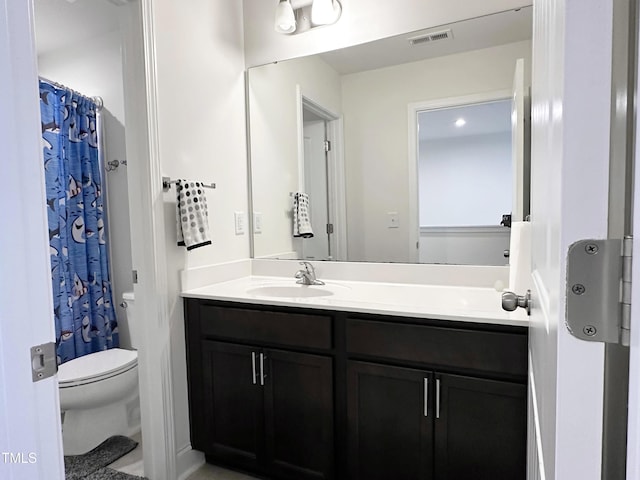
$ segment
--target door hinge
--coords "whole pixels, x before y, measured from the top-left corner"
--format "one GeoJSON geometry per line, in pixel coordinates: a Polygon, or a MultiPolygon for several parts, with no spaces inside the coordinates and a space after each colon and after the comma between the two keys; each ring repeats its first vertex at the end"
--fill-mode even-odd
{"type": "Polygon", "coordinates": [[[137,284],[138,282],[138,274],[137,270],[132,270],[132,278],[133,284],[137,284]]]}
{"type": "Polygon", "coordinates": [[[327,225],[326,223],[326,233],[329,234],[333,234],[334,232],[334,225],[332,223],[328,223],[327,225]]]}
{"type": "Polygon", "coordinates": [[[30,351],[32,367],[32,381],[35,382],[48,378],[56,374],[58,367],[57,362],[56,345],[54,341],[47,343],[31,347],[30,351]]]}
{"type": "Polygon", "coordinates": [[[629,345],[631,301],[632,236],[628,236],[623,239],[591,240],[583,240],[573,243],[569,248],[567,259],[566,307],[565,323],[570,333],[581,340],[629,345]]]}
{"type": "Polygon", "coordinates": [[[621,293],[621,313],[620,336],[620,343],[624,346],[630,346],[631,310],[632,280],[633,241],[633,236],[625,236],[623,240],[622,253],[622,270],[621,293]]]}
{"type": "Polygon", "coordinates": [[[325,152],[327,152],[331,151],[331,141],[327,140],[324,141],[324,146],[325,152]]]}

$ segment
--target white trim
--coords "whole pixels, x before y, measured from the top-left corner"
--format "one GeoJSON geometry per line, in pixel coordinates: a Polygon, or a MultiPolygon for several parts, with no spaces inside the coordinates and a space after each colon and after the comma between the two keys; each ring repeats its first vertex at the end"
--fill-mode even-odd
{"type": "Polygon", "coordinates": [[[304,159],[304,131],[303,108],[304,110],[303,101],[303,97],[300,84],[296,84],[296,126],[298,162],[298,192],[305,192],[304,159]]]}
{"type": "Polygon", "coordinates": [[[348,260],[347,241],[347,234],[348,228],[346,206],[346,176],[344,156],[344,125],[343,116],[340,117],[328,123],[327,135],[333,146],[334,146],[330,152],[329,175],[333,181],[330,182],[332,206],[332,218],[335,228],[333,237],[334,241],[333,260],[344,261],[348,260]]]}
{"type": "Polygon", "coordinates": [[[203,453],[193,449],[190,444],[180,450],[177,455],[177,464],[178,480],[185,480],[201,467],[205,462],[205,458],[203,453]]]}
{"type": "Polygon", "coordinates": [[[419,210],[418,161],[418,152],[419,142],[417,128],[417,119],[418,113],[427,110],[431,110],[510,99],[512,95],[511,90],[496,90],[496,91],[425,101],[408,103],[408,183],[409,205],[408,215],[409,241],[409,257],[408,262],[418,262],[419,252],[419,210]]]}
{"type": "MultiPolygon", "coordinates": [[[[149,161],[147,170],[142,166],[147,178],[147,185],[143,187],[143,191],[148,193],[142,205],[134,205],[134,208],[140,208],[142,214],[138,218],[147,216],[148,220],[146,224],[152,237],[151,242],[145,244],[146,259],[144,271],[139,272],[143,286],[147,275],[149,279],[144,289],[148,295],[143,296],[142,308],[155,315],[144,322],[145,339],[154,339],[154,345],[147,345],[145,356],[149,363],[141,374],[160,382],[152,391],[147,392],[152,404],[148,408],[152,418],[145,422],[147,432],[152,439],[152,462],[147,462],[145,457],[145,472],[148,463],[152,463],[152,472],[148,475],[155,480],[171,480],[176,478],[176,453],[173,396],[170,349],[168,300],[167,295],[166,248],[164,240],[164,205],[162,201],[163,191],[161,183],[162,174],[159,147],[159,129],[157,109],[157,81],[153,5],[153,0],[141,0],[142,6],[144,48],[145,56],[146,101],[148,124],[148,135],[149,161]]],[[[136,243],[134,237],[131,242],[136,243]]]]}
{"type": "MultiPolygon", "coordinates": [[[[535,453],[528,459],[538,462],[536,466],[532,465],[528,465],[529,477],[530,479],[534,478],[542,480],[546,480],[546,473],[542,445],[542,440],[540,426],[540,416],[537,401],[535,381],[532,369],[532,365],[531,353],[529,352],[528,356],[529,374],[528,372],[529,386],[529,404],[532,410],[528,412],[528,415],[532,416],[534,431],[527,434],[532,435],[532,439],[535,443],[535,451],[530,453],[535,453]],[[533,477],[530,471],[534,470],[537,465],[537,475],[533,477]]],[[[531,444],[530,448],[534,446],[531,444]]]]}
{"type": "Polygon", "coordinates": [[[127,131],[127,156],[129,160],[129,188],[133,266],[138,272],[138,283],[134,285],[137,306],[136,311],[141,332],[138,349],[144,465],[145,475],[156,480],[174,480],[176,476],[176,454],[169,318],[167,290],[166,254],[161,179],[161,164],[159,150],[157,104],[157,79],[155,58],[153,0],[139,0],[125,6],[129,17],[122,19],[127,28],[124,39],[125,65],[125,100],[127,131]]]}
{"type": "Polygon", "coordinates": [[[448,234],[452,233],[461,234],[477,234],[481,233],[496,234],[501,234],[510,233],[510,229],[502,226],[480,225],[476,226],[420,226],[419,230],[421,234],[448,234]]]}
{"type": "Polygon", "coordinates": [[[524,72],[524,58],[517,59],[514,73],[513,88],[511,96],[511,118],[512,174],[513,178],[512,183],[512,222],[524,221],[525,215],[524,216],[525,193],[526,187],[524,182],[525,178],[525,158],[526,154],[525,137],[525,98],[527,95],[525,87],[524,72]]]}
{"type": "Polygon", "coordinates": [[[305,191],[305,184],[304,121],[304,110],[307,109],[326,121],[326,138],[331,142],[332,148],[328,153],[328,163],[329,169],[327,173],[329,212],[329,218],[333,222],[336,233],[331,236],[331,242],[332,260],[347,260],[347,254],[346,188],[345,179],[343,117],[326,108],[319,102],[302,92],[300,85],[296,85],[296,93],[298,160],[298,179],[299,191],[305,191]]]}
{"type": "Polygon", "coordinates": [[[512,96],[511,90],[505,89],[473,94],[426,101],[414,102],[409,104],[410,108],[417,112],[429,110],[457,107],[467,105],[478,104],[504,100],[510,100],[512,96]]]}
{"type": "Polygon", "coordinates": [[[418,105],[413,103],[408,105],[408,153],[407,157],[408,161],[408,195],[409,199],[408,218],[408,235],[409,239],[407,263],[417,263],[419,260],[419,238],[420,234],[419,229],[419,189],[418,166],[418,134],[417,127],[418,105]]]}

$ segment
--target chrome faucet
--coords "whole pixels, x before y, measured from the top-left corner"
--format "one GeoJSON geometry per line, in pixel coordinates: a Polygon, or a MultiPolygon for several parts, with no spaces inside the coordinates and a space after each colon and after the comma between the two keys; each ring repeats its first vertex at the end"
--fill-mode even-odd
{"type": "Polygon", "coordinates": [[[308,285],[324,285],[324,282],[317,280],[314,267],[311,263],[305,261],[299,262],[299,264],[304,266],[304,269],[298,270],[295,274],[295,278],[297,278],[297,284],[308,285]]]}

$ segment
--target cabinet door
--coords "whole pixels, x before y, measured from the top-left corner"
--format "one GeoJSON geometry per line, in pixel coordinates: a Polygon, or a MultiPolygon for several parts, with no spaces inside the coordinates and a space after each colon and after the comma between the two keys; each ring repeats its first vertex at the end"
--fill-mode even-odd
{"type": "Polygon", "coordinates": [[[332,359],[328,357],[277,350],[264,350],[265,360],[264,396],[265,400],[266,456],[269,471],[277,478],[286,478],[300,480],[333,478],[333,400],[333,374],[332,359]]]}
{"type": "Polygon", "coordinates": [[[378,365],[364,362],[350,361],[348,367],[348,419],[349,467],[351,480],[428,480],[433,478],[433,418],[434,414],[433,377],[431,373],[413,369],[378,365]]]}
{"type": "Polygon", "coordinates": [[[212,457],[238,465],[250,468],[255,466],[261,454],[263,431],[262,389],[257,380],[254,385],[254,366],[253,357],[258,358],[260,349],[246,346],[210,341],[203,341],[202,351],[203,361],[203,408],[207,410],[204,415],[206,423],[206,444],[195,446],[212,457]]]}
{"type": "Polygon", "coordinates": [[[504,479],[517,480],[526,478],[526,385],[444,374],[437,376],[439,396],[436,400],[439,410],[436,414],[435,427],[436,449],[435,460],[436,474],[437,480],[454,480],[466,478],[477,480],[487,480],[504,479]]]}

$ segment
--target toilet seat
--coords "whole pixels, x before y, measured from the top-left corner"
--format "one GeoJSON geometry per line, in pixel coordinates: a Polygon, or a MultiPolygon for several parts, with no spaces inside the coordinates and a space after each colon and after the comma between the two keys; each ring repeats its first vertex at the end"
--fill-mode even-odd
{"type": "Polygon", "coordinates": [[[127,371],[137,367],[137,351],[116,348],[94,353],[77,358],[60,365],[58,371],[59,388],[67,388],[96,382],[119,375],[127,371]]]}

